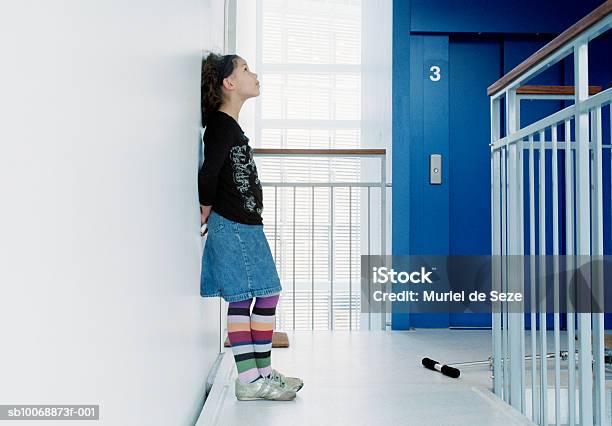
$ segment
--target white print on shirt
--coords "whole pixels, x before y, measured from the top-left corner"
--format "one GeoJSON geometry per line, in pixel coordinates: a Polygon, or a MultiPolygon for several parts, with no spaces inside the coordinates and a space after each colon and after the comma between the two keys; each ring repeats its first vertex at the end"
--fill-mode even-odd
{"type": "Polygon", "coordinates": [[[230,158],[232,163],[233,177],[234,183],[236,183],[238,191],[242,194],[244,207],[247,211],[261,214],[262,210],[261,208],[257,208],[255,199],[253,195],[249,194],[249,189],[250,175],[254,176],[256,185],[260,184],[257,174],[256,165],[253,158],[252,152],[247,144],[244,145],[232,147],[230,151],[230,158]]]}

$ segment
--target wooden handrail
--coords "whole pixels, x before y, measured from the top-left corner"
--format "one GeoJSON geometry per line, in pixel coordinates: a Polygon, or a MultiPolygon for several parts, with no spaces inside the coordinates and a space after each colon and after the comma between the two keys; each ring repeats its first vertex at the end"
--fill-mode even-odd
{"type": "Polygon", "coordinates": [[[608,0],[570,27],[554,39],[525,60],[490,86],[488,87],[487,91],[488,97],[505,88],[510,83],[520,76],[551,55],[569,41],[600,21],[612,12],[612,0],[608,0]]]}
{"type": "MultiPolygon", "coordinates": [[[[535,85],[525,85],[518,88],[516,92],[517,94],[536,95],[574,95],[575,86],[557,86],[535,85]]],[[[602,86],[589,86],[589,95],[594,95],[602,91],[602,86]]]]}
{"type": "Polygon", "coordinates": [[[386,149],[285,149],[263,148],[254,148],[254,154],[266,154],[270,155],[287,154],[292,155],[290,154],[325,155],[386,155],[386,149]]]}

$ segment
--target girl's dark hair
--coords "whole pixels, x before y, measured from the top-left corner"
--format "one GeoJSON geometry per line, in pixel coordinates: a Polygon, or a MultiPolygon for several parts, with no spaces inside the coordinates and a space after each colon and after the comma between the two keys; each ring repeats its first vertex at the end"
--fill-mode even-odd
{"type": "Polygon", "coordinates": [[[235,65],[234,61],[239,56],[234,54],[226,55],[211,53],[202,60],[201,83],[201,98],[202,126],[205,127],[207,122],[207,117],[210,112],[217,110],[221,105],[223,100],[222,95],[222,85],[223,79],[227,77],[233,73],[235,65]]]}

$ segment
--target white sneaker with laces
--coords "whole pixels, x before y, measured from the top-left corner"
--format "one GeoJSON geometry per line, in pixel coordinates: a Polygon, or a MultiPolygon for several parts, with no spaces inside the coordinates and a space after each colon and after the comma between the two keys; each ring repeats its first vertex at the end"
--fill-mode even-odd
{"type": "Polygon", "coordinates": [[[251,383],[243,383],[237,378],[235,381],[235,394],[238,400],[244,401],[265,399],[266,400],[288,401],[294,399],[296,395],[294,391],[287,386],[284,381],[272,379],[269,375],[268,377],[261,378],[251,383]]]}

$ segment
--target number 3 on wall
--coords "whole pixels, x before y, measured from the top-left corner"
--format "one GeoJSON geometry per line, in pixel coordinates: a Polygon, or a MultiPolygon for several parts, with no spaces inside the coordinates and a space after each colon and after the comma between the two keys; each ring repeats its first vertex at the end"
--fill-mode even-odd
{"type": "Polygon", "coordinates": [[[430,80],[435,82],[440,80],[441,78],[440,67],[436,65],[432,65],[429,70],[431,74],[429,75],[430,80]]]}

